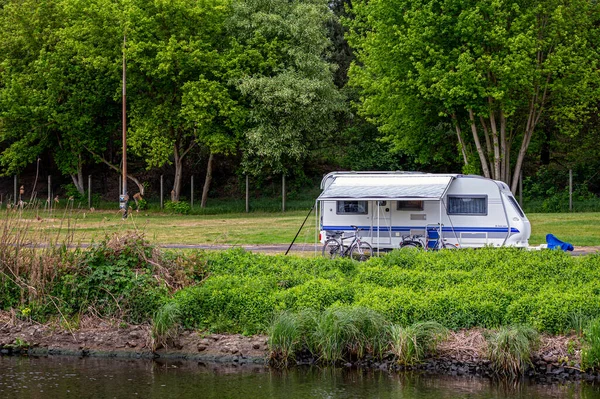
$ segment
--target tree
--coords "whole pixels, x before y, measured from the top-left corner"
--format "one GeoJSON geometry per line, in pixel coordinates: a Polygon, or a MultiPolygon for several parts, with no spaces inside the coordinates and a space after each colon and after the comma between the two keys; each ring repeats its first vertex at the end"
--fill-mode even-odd
{"type": "MultiPolygon", "coordinates": [[[[50,152],[62,173],[70,175],[75,186],[80,193],[84,192],[83,166],[94,161],[92,154],[102,154],[120,123],[120,99],[114,95],[120,93],[121,37],[122,28],[121,13],[117,3],[107,0],[50,0],[45,2],[31,1],[9,2],[2,10],[0,16],[2,35],[5,39],[2,43],[2,80],[0,109],[2,124],[0,140],[5,147],[0,160],[6,174],[17,173],[46,151],[50,152]]],[[[107,162],[101,155],[96,155],[107,162]]]]}
{"type": "Polygon", "coordinates": [[[201,2],[190,0],[177,0],[169,2],[152,2],[133,0],[128,10],[128,42],[127,55],[130,74],[131,127],[129,140],[132,150],[145,158],[148,168],[174,164],[175,173],[171,201],[178,201],[180,197],[184,160],[194,146],[198,144],[208,145],[211,152],[230,150],[233,145],[225,133],[235,122],[224,121],[229,118],[235,119],[237,109],[223,80],[224,66],[222,45],[228,43],[223,33],[224,21],[229,12],[228,1],[216,0],[201,2]]]}
{"type": "Polygon", "coordinates": [[[297,163],[307,157],[311,149],[327,138],[336,126],[335,114],[344,110],[343,97],[333,82],[333,65],[326,60],[331,43],[327,35],[327,21],[334,17],[324,0],[308,0],[293,2],[282,0],[251,0],[234,2],[234,14],[230,20],[230,33],[233,42],[232,47],[238,55],[236,65],[237,85],[249,110],[249,121],[246,131],[246,168],[256,174],[264,168],[283,173],[293,163],[297,163]]]}
{"type": "Polygon", "coordinates": [[[352,33],[348,38],[357,51],[358,60],[351,69],[351,82],[362,89],[361,112],[373,117],[387,133],[401,139],[414,133],[408,129],[402,130],[421,118],[413,116],[413,109],[427,110],[431,114],[453,124],[464,164],[471,170],[473,157],[468,152],[469,142],[474,146],[479,164],[484,176],[506,181],[515,192],[525,156],[542,114],[549,113],[565,130],[588,116],[590,107],[598,98],[598,3],[585,0],[546,0],[535,2],[520,0],[477,1],[470,0],[394,0],[382,2],[361,1],[354,4],[355,19],[350,22],[352,33]]]}

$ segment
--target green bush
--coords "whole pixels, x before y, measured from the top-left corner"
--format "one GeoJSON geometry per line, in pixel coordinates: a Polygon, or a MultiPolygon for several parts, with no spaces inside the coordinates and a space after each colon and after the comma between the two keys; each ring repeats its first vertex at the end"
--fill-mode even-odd
{"type": "Polygon", "coordinates": [[[353,302],[353,290],[349,284],[343,280],[333,280],[317,278],[291,288],[278,292],[276,296],[277,303],[284,309],[297,310],[307,309],[322,310],[336,304],[349,304],[353,302]]]}
{"type": "Polygon", "coordinates": [[[275,310],[275,301],[272,294],[275,288],[271,283],[260,278],[239,276],[234,278],[230,276],[213,276],[200,285],[185,288],[177,292],[174,298],[182,312],[182,324],[188,328],[202,328],[220,332],[240,332],[246,334],[253,334],[264,331],[272,318],[275,310]]]}
{"type": "Polygon", "coordinates": [[[191,209],[191,207],[189,203],[181,201],[171,202],[173,201],[166,201],[164,205],[164,208],[165,212],[175,214],[179,214],[186,215],[190,213],[191,209]]]}
{"type": "MultiPolygon", "coordinates": [[[[155,278],[155,266],[148,261],[153,255],[153,248],[140,237],[129,236],[120,241],[114,241],[109,237],[90,250],[81,252],[75,268],[62,272],[54,284],[51,294],[60,300],[59,304],[66,315],[92,310],[94,314],[102,316],[119,317],[131,322],[144,322],[149,320],[168,294],[168,289],[155,278]]],[[[53,308],[49,304],[43,308],[51,313],[53,308]]]]}

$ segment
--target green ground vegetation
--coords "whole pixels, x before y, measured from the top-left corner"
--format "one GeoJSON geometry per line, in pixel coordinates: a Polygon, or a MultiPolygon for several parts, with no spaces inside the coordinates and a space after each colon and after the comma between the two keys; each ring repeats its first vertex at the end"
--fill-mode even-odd
{"type": "Polygon", "coordinates": [[[477,327],[492,328],[512,324],[527,324],[540,331],[556,334],[572,330],[574,317],[592,319],[600,316],[600,285],[596,278],[600,270],[600,255],[573,257],[559,251],[525,251],[511,248],[409,253],[398,251],[361,263],[347,259],[301,258],[294,256],[254,254],[243,250],[166,252],[153,247],[138,233],[110,236],[90,248],[72,250],[56,245],[37,249],[25,241],[5,242],[0,249],[0,309],[17,309],[19,315],[42,322],[53,318],[69,318],[88,313],[102,317],[112,317],[135,323],[148,322],[165,306],[175,306],[180,314],[178,320],[169,320],[164,331],[175,325],[214,331],[250,334],[266,332],[275,314],[284,311],[296,312],[307,310],[319,312],[338,306],[358,306],[376,311],[391,322],[403,326],[424,321],[435,321],[450,329],[477,327]]]}

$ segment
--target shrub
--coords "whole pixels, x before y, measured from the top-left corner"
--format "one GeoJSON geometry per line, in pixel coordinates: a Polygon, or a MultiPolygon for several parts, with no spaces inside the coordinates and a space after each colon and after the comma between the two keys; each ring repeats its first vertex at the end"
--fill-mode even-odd
{"type": "Polygon", "coordinates": [[[307,309],[322,310],[334,304],[349,304],[353,302],[353,291],[347,282],[340,280],[332,280],[320,278],[315,278],[297,286],[281,291],[277,294],[277,300],[284,309],[296,310],[307,309]]]}
{"type": "Polygon", "coordinates": [[[251,334],[265,331],[273,315],[275,307],[275,302],[272,294],[275,288],[272,283],[258,277],[234,277],[226,275],[224,276],[213,276],[207,279],[200,285],[185,288],[177,292],[174,297],[182,312],[182,324],[188,328],[205,328],[217,332],[223,332],[251,334]]]}
{"type": "Polygon", "coordinates": [[[189,203],[181,201],[171,202],[173,201],[166,201],[164,205],[164,209],[167,213],[178,214],[186,215],[190,213],[191,209],[191,207],[189,203]]]}
{"type": "Polygon", "coordinates": [[[422,361],[427,353],[435,351],[437,344],[447,336],[448,330],[440,324],[436,322],[419,322],[406,327],[396,324],[392,324],[389,328],[389,334],[391,342],[390,346],[397,362],[402,365],[409,366],[416,364],[422,361]]]}
{"type": "Polygon", "coordinates": [[[487,354],[496,373],[505,377],[515,378],[522,375],[526,369],[527,365],[531,364],[531,357],[532,353],[536,348],[539,342],[539,337],[537,331],[531,327],[520,325],[503,327],[491,332],[486,336],[487,344],[487,354]]]}

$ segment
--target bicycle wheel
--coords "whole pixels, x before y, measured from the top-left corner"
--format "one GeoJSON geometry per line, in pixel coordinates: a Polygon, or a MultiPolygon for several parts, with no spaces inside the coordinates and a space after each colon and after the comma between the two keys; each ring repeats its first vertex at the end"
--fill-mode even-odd
{"type": "Polygon", "coordinates": [[[443,242],[441,245],[441,249],[446,249],[453,250],[458,249],[458,246],[454,244],[450,243],[443,242]]]}
{"type": "Polygon", "coordinates": [[[373,251],[371,245],[366,242],[362,242],[359,244],[354,244],[350,249],[350,257],[355,260],[360,261],[364,261],[368,260],[371,256],[373,251]]]}
{"type": "Polygon", "coordinates": [[[417,243],[415,242],[405,242],[400,245],[400,249],[410,251],[418,251],[423,249],[423,247],[417,243]]]}
{"type": "Polygon", "coordinates": [[[335,239],[328,239],[325,243],[322,250],[322,254],[323,256],[328,258],[333,259],[341,255],[342,253],[342,247],[339,241],[335,239]]]}

